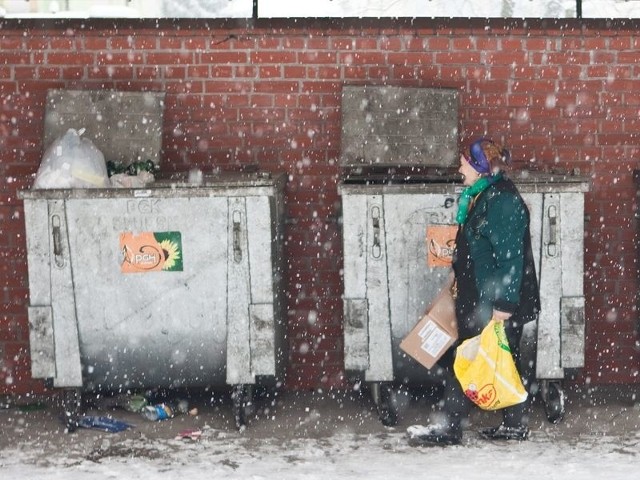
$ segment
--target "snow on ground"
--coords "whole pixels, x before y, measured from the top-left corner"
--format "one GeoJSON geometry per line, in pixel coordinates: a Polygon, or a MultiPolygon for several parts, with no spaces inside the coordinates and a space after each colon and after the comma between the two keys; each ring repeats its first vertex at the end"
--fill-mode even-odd
{"type": "Polygon", "coordinates": [[[320,404],[305,408],[306,400],[295,406],[281,407],[258,419],[243,432],[229,428],[229,413],[212,410],[193,418],[183,417],[151,425],[128,412],[117,413],[127,421],[141,421],[134,429],[117,434],[84,429],[70,436],[49,420],[52,412],[26,415],[2,413],[0,424],[11,441],[0,442],[0,476],[3,480],[180,479],[191,480],[230,479],[256,480],[399,479],[412,477],[422,479],[512,479],[543,478],[547,480],[570,478],[624,480],[637,479],[640,465],[640,410],[637,406],[570,406],[565,421],[557,426],[533,416],[531,440],[519,443],[482,441],[475,431],[484,420],[477,417],[465,434],[463,445],[444,447],[413,447],[408,445],[403,432],[409,424],[424,417],[424,409],[411,406],[398,427],[382,427],[369,407],[320,404]],[[176,439],[176,431],[198,427],[203,433],[198,440],[176,439]]]}
{"type": "Polygon", "coordinates": [[[18,449],[7,449],[0,454],[0,469],[3,479],[55,480],[124,479],[150,480],[183,478],[193,480],[222,478],[227,479],[293,479],[297,480],[334,479],[397,479],[414,475],[422,479],[470,479],[543,478],[547,480],[567,478],[625,480],[638,478],[640,434],[626,438],[611,436],[585,435],[573,441],[556,441],[545,434],[534,434],[530,441],[517,444],[480,441],[475,438],[467,439],[462,446],[446,447],[409,447],[401,433],[382,433],[378,435],[356,435],[342,434],[320,439],[296,438],[283,443],[276,439],[253,441],[250,437],[206,429],[200,441],[190,443],[180,440],[131,440],[113,446],[107,438],[101,447],[83,458],[41,458],[37,444],[24,444],[18,449]]]}

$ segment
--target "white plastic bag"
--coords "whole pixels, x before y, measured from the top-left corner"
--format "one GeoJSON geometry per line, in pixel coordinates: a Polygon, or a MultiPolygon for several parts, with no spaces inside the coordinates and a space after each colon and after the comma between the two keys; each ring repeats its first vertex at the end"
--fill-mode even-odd
{"type": "Polygon", "coordinates": [[[34,188],[39,189],[66,188],[98,188],[110,186],[104,155],[88,138],[81,138],[84,128],[79,132],[71,128],[62,136],[56,139],[45,152],[35,178],[34,188]]]}

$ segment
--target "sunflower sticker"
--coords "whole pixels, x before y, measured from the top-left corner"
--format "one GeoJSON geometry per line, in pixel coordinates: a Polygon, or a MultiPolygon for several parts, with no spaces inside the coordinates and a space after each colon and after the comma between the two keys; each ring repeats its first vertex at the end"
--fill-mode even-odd
{"type": "Polygon", "coordinates": [[[429,267],[450,267],[452,263],[452,257],[455,246],[455,239],[457,231],[457,227],[452,225],[428,225],[425,239],[427,250],[427,263],[429,267]]]}
{"type": "Polygon", "coordinates": [[[121,268],[121,273],[134,273],[156,271],[183,271],[181,232],[144,232],[137,234],[130,232],[124,232],[120,234],[121,268]]]}

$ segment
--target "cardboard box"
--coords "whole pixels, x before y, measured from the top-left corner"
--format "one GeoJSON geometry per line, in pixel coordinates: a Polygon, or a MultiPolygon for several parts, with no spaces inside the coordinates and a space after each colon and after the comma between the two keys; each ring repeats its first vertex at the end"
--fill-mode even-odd
{"type": "Polygon", "coordinates": [[[403,340],[400,344],[401,349],[428,369],[432,368],[438,360],[458,338],[457,326],[454,301],[450,291],[450,286],[446,285],[441,291],[427,310],[427,312],[403,340]]]}

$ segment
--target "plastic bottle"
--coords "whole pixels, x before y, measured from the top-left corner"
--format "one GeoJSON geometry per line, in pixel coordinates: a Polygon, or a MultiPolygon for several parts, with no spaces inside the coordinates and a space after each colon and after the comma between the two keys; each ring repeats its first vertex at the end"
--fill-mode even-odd
{"type": "Polygon", "coordinates": [[[160,421],[172,418],[179,413],[187,413],[189,409],[188,403],[185,399],[173,402],[167,402],[154,405],[149,405],[144,407],[141,412],[143,417],[150,421],[160,421]]]}

